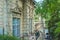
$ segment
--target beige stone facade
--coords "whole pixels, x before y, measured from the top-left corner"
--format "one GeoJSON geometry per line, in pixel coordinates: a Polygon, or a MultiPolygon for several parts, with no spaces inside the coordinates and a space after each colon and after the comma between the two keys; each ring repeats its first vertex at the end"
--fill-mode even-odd
{"type": "Polygon", "coordinates": [[[38,22],[35,22],[35,30],[36,30],[40,31],[40,35],[38,39],[39,40],[45,40],[45,27],[46,27],[45,23],[45,19],[43,17],[42,20],[40,16],[38,22]]]}
{"type": "MultiPolygon", "coordinates": [[[[20,34],[27,33],[33,31],[33,27],[34,25],[33,25],[34,23],[33,23],[34,12],[33,11],[34,10],[34,3],[33,0],[0,0],[0,32],[2,30],[3,31],[3,34],[9,34],[9,35],[12,35],[13,34],[13,26],[16,26],[16,27],[19,26],[19,28],[18,29],[20,30],[20,34]],[[19,23],[19,25],[18,24],[15,24],[15,22],[13,22],[17,20],[17,23],[19,23]],[[14,20],[15,19],[15,20],[14,20]],[[18,19],[19,19],[19,20],[18,19]],[[16,25],[17,25],[17,26],[16,25]]],[[[15,29],[14,30],[15,30],[15,29]]]]}

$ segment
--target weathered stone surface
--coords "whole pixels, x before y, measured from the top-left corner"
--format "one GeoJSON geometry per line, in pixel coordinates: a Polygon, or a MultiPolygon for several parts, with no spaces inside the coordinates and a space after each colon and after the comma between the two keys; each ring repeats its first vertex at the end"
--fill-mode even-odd
{"type": "Polygon", "coordinates": [[[4,27],[5,32],[3,32],[7,34],[8,33],[9,35],[12,35],[12,33],[13,31],[12,30],[13,30],[13,24],[12,23],[13,22],[12,20],[13,20],[13,19],[15,17],[15,18],[19,18],[22,19],[20,20],[21,22],[20,22],[20,34],[22,34],[22,33],[27,33],[32,31],[33,25],[32,25],[33,24],[33,10],[34,10],[34,5],[31,0],[28,1],[28,0],[25,1],[22,1],[22,0],[0,0],[0,23],[1,24],[0,27],[4,27]],[[14,10],[12,11],[12,10],[14,10]],[[16,11],[18,11],[16,12],[16,11]],[[32,4],[31,3],[32,3],[32,4]],[[14,11],[14,12],[13,12],[14,11]],[[31,20],[30,19],[31,19],[31,20]]]}

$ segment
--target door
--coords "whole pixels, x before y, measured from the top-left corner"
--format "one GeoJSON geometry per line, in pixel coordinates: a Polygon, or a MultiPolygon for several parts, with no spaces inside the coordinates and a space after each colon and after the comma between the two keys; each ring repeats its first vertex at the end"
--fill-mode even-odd
{"type": "Polygon", "coordinates": [[[20,18],[13,18],[13,35],[19,37],[20,35],[20,18]]]}

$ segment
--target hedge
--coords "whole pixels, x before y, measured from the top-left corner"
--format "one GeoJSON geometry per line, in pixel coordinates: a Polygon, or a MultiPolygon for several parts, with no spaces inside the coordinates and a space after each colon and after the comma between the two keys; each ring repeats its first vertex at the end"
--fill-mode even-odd
{"type": "Polygon", "coordinates": [[[0,36],[0,40],[19,40],[21,39],[14,36],[10,36],[4,35],[5,36],[1,35],[0,36]]]}

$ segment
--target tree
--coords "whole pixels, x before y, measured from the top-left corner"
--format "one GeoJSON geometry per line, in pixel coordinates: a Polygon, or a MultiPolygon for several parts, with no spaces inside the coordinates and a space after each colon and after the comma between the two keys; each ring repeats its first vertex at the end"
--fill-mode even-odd
{"type": "MultiPolygon", "coordinates": [[[[48,28],[49,29],[49,32],[53,39],[52,40],[54,40],[55,38],[54,36],[56,36],[56,35],[60,35],[59,33],[60,31],[56,31],[56,30],[58,30],[59,27],[58,24],[55,24],[57,23],[60,22],[60,0],[44,0],[41,4],[38,3],[38,5],[37,5],[38,7],[36,7],[36,12],[37,14],[41,14],[42,17],[44,17],[46,19],[46,21],[49,21],[47,22],[48,28]],[[54,33],[55,31],[58,32],[58,34],[56,34],[54,33]],[[55,35],[54,34],[55,34],[55,35]]],[[[56,38],[58,38],[56,37],[56,38]]],[[[59,39],[59,38],[58,39],[59,39]]]]}

